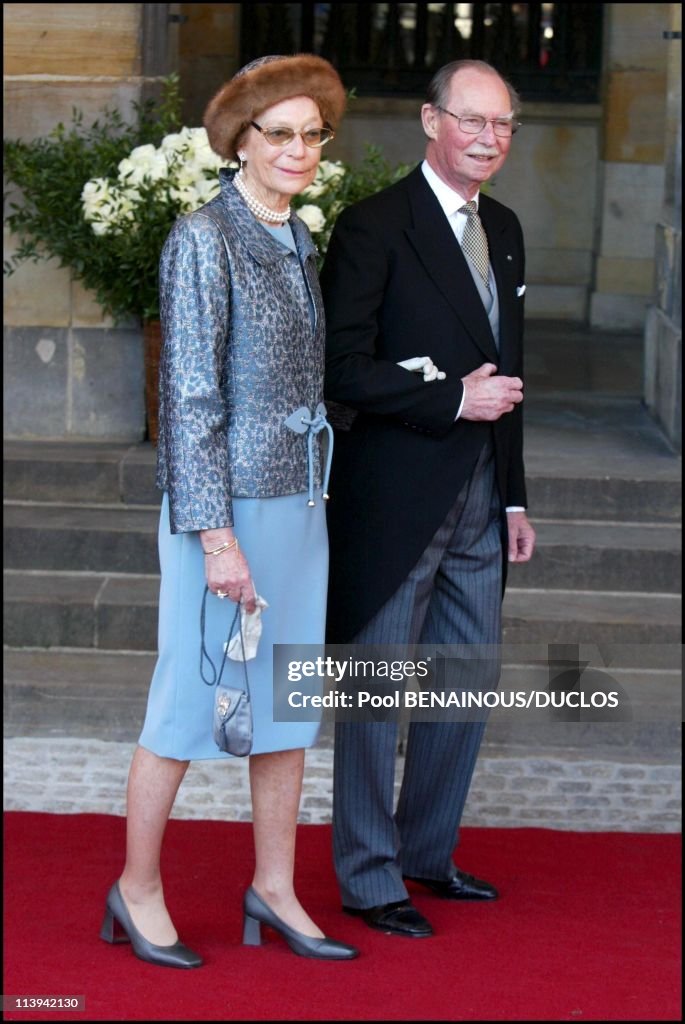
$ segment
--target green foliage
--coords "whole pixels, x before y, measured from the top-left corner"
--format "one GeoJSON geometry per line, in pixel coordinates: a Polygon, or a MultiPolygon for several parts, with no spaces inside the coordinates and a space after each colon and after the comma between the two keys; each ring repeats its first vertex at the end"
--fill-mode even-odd
{"type": "MultiPolygon", "coordinates": [[[[5,169],[7,181],[19,190],[21,201],[13,189],[6,224],[19,240],[18,248],[4,266],[6,276],[25,262],[54,258],[95,295],[101,307],[118,321],[131,316],[158,319],[158,262],[162,247],[176,217],[207,200],[208,175],[216,187],[216,171],[208,163],[205,130],[181,128],[178,76],[173,74],[163,82],[161,99],[136,106],[134,123],[126,124],[118,111],[106,109],[90,127],[84,126],[82,113],[74,109],[70,128],[60,124],[46,137],[28,142],[5,140],[5,169]],[[168,147],[170,135],[177,139],[179,158],[170,157],[168,176],[134,182],[129,174],[116,176],[121,162],[140,146],[168,147]],[[192,200],[178,194],[174,180],[175,169],[193,162],[199,160],[192,200]],[[132,187],[135,201],[124,213],[116,213],[116,202],[132,187]],[[90,196],[90,215],[84,215],[83,186],[95,187],[99,189],[90,196]],[[183,143],[171,133],[185,133],[183,143]]],[[[409,165],[391,166],[377,147],[368,146],[364,159],[357,165],[322,160],[313,186],[292,202],[309,225],[323,261],[333,224],[341,209],[393,183],[409,171],[409,165]]]]}
{"type": "Polygon", "coordinates": [[[22,202],[15,201],[16,193],[11,194],[5,223],[20,240],[15,254],[3,264],[7,276],[27,260],[35,262],[53,257],[89,289],[93,291],[104,310],[119,319],[132,314],[143,317],[157,314],[157,260],[171,221],[158,209],[143,212],[144,227],[132,245],[130,238],[105,239],[95,235],[90,224],[82,216],[81,193],[86,180],[111,174],[134,147],[150,143],[158,144],[162,137],[180,126],[180,99],[177,75],[172,75],[163,82],[161,101],[136,104],[134,123],[126,124],[119,111],[106,108],[90,127],[84,126],[82,113],[74,108],[69,129],[60,122],[48,136],[30,141],[4,140],[5,173],[7,181],[20,190],[22,202]]]}
{"type": "Polygon", "coordinates": [[[338,215],[346,207],[374,194],[399,180],[407,174],[413,165],[409,164],[392,165],[383,155],[379,147],[367,144],[364,157],[360,163],[353,165],[342,162],[321,161],[322,174],[318,174],[312,190],[307,190],[292,203],[297,209],[312,203],[320,209],[325,218],[324,226],[318,231],[311,230],[319,251],[319,265],[323,262],[332,230],[338,215]],[[323,176],[324,182],[317,189],[317,183],[323,176]],[[337,167],[340,173],[335,173],[337,167]]]}

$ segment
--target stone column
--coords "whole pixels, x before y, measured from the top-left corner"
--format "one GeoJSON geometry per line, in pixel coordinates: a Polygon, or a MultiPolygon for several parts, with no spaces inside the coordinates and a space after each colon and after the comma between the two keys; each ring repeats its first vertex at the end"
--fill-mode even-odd
{"type": "Polygon", "coordinates": [[[681,297],[682,209],[681,32],[682,9],[680,4],[671,4],[671,17],[664,44],[668,73],[667,101],[665,135],[665,181],[662,206],[656,225],[655,303],[648,307],[645,333],[645,402],[676,448],[681,448],[682,377],[682,312],[681,297]]]}
{"type": "Polygon", "coordinates": [[[590,322],[594,326],[643,332],[647,303],[653,298],[654,225],[659,217],[662,203],[664,175],[664,132],[666,101],[666,45],[663,34],[669,25],[671,3],[605,4],[604,107],[603,136],[600,167],[601,196],[595,281],[590,307],[590,322]]]}

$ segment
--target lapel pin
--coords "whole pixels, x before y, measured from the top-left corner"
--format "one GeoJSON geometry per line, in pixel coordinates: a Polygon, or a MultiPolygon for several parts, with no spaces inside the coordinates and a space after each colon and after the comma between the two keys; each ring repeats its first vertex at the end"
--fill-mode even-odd
{"type": "Polygon", "coordinates": [[[508,254],[507,253],[506,259],[510,261],[513,259],[512,255],[508,254]]]}

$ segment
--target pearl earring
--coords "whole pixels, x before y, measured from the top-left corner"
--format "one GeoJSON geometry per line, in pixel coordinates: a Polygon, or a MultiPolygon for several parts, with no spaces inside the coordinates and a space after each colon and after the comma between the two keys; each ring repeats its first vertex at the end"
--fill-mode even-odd
{"type": "Polygon", "coordinates": [[[247,161],[246,155],[244,152],[240,151],[237,154],[238,157],[240,162],[240,168],[242,171],[242,168],[247,161]]]}

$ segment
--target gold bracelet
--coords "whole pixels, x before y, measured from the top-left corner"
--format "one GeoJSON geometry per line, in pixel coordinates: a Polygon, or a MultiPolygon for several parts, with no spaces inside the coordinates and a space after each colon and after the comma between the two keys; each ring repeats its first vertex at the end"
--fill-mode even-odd
{"type": "Polygon", "coordinates": [[[204,555],[218,555],[224,552],[235,548],[238,553],[238,541],[236,537],[232,541],[223,543],[214,550],[204,551],[204,555]]]}

